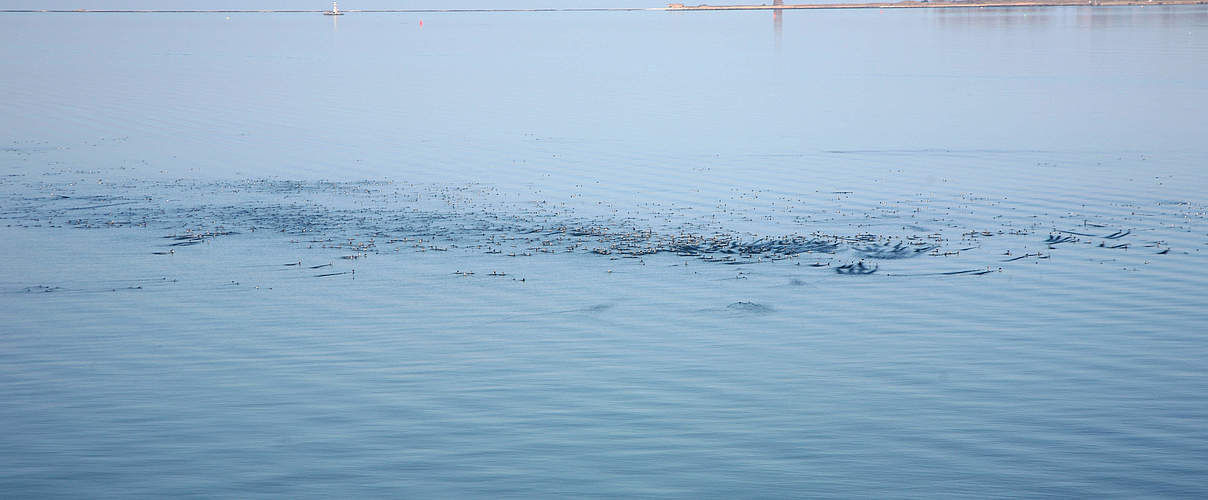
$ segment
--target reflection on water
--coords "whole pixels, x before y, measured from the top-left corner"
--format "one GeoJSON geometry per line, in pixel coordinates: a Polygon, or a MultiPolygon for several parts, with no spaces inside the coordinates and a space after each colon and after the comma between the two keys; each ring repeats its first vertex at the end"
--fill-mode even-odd
{"type": "MultiPolygon", "coordinates": [[[[783,37],[783,10],[778,9],[773,11],[773,20],[776,46],[777,52],[781,49],[783,37]]],[[[773,5],[783,5],[783,0],[774,0],[773,5]]]]}

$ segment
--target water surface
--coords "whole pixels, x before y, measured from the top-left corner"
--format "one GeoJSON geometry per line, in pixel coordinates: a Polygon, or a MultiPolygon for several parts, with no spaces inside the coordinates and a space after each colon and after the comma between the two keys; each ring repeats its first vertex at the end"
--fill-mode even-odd
{"type": "Polygon", "coordinates": [[[1204,250],[1208,242],[1204,131],[1208,9],[1185,7],[689,13],[656,12],[347,15],[337,19],[310,14],[5,14],[0,17],[0,172],[0,422],[0,488],[20,496],[639,496],[643,497],[1200,496],[1206,492],[1208,392],[1204,250]]]}

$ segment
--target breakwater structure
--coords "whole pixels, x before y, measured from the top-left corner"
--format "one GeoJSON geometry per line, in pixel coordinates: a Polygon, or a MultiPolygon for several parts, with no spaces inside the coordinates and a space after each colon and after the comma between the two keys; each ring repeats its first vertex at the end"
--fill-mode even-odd
{"type": "Polygon", "coordinates": [[[672,3],[664,10],[679,11],[769,10],[850,9],[926,8],[967,8],[1012,7],[1103,6],[1208,5],[1208,0],[984,0],[950,1],[904,0],[899,2],[867,3],[833,3],[783,4],[778,1],[770,5],[710,5],[704,4],[691,6],[680,3],[672,3]]]}

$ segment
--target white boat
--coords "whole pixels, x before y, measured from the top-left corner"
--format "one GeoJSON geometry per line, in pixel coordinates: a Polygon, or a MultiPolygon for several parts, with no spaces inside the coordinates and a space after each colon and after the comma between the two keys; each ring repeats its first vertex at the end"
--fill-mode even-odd
{"type": "Polygon", "coordinates": [[[337,4],[334,0],[333,3],[332,10],[323,12],[324,15],[343,15],[343,12],[340,12],[338,8],[337,4]]]}

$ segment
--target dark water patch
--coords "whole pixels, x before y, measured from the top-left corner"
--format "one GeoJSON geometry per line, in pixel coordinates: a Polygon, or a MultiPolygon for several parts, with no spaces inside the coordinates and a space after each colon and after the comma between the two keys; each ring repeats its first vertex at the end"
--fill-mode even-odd
{"type": "Polygon", "coordinates": [[[1034,253],[1028,253],[1007,259],[1000,262],[1012,262],[1031,257],[1042,258],[1042,259],[1047,257],[1039,252],[1034,253]]]}
{"type": "Polygon", "coordinates": [[[73,281],[69,284],[61,285],[52,285],[42,284],[23,287],[9,292],[20,294],[80,294],[129,291],[135,291],[149,289],[161,288],[178,284],[179,280],[166,277],[159,278],[99,280],[94,281],[86,280],[73,281]]]}
{"type": "Polygon", "coordinates": [[[205,242],[220,236],[230,236],[238,233],[230,231],[213,230],[215,231],[208,231],[196,232],[188,231],[184,234],[176,234],[165,236],[162,238],[173,240],[173,243],[169,243],[168,246],[177,247],[191,246],[205,242]]]}
{"type": "Polygon", "coordinates": [[[58,286],[40,285],[34,285],[36,286],[25,287],[22,291],[22,293],[49,293],[60,292],[64,290],[64,288],[58,286]]]}
{"type": "Polygon", "coordinates": [[[972,269],[970,270],[965,270],[945,272],[937,273],[937,275],[947,276],[960,275],[981,275],[993,272],[993,270],[977,269],[972,269]]]}
{"type": "Polygon", "coordinates": [[[863,261],[852,264],[848,264],[836,267],[836,273],[846,275],[867,275],[876,273],[879,268],[879,265],[868,266],[863,261]]]}
{"type": "Polygon", "coordinates": [[[932,245],[905,245],[900,242],[891,245],[887,243],[879,245],[869,245],[852,248],[857,254],[867,258],[886,260],[912,258],[931,251],[939,247],[932,245]]]}
{"type": "Polygon", "coordinates": [[[1095,237],[1096,235],[1088,233],[1077,232],[1065,230],[1056,230],[1056,232],[1073,235],[1077,236],[1090,237],[1095,237]]]}
{"type": "Polygon", "coordinates": [[[118,202],[95,205],[84,206],[78,207],[72,207],[61,209],[65,211],[88,210],[117,206],[128,205],[138,203],[134,201],[125,201],[123,202],[118,202]]]}
{"type": "Polygon", "coordinates": [[[1075,242],[1079,241],[1079,239],[1075,237],[1071,236],[1066,236],[1054,234],[1050,234],[1048,238],[1044,240],[1044,243],[1050,245],[1075,242]]]}
{"type": "Polygon", "coordinates": [[[748,301],[738,301],[727,305],[726,309],[730,311],[746,314],[765,314],[774,312],[774,308],[766,305],[748,301]]]}
{"type": "MultiPolygon", "coordinates": [[[[664,236],[649,232],[645,233],[628,234],[621,238],[615,249],[622,253],[633,255],[640,255],[660,253],[672,253],[683,256],[706,256],[710,254],[722,254],[754,257],[761,256],[792,256],[811,253],[834,253],[840,247],[835,237],[795,235],[759,238],[752,241],[743,241],[740,236],[731,234],[695,235],[683,234],[664,236]]],[[[606,232],[600,236],[609,236],[606,232]]]]}
{"type": "MultiPolygon", "coordinates": [[[[15,182],[7,184],[7,219],[17,226],[42,227],[63,224],[80,229],[143,227],[167,230],[168,251],[153,251],[157,255],[170,255],[215,239],[240,235],[279,238],[308,250],[333,251],[321,259],[355,260],[377,255],[405,252],[452,252],[521,258],[552,254],[574,253],[613,259],[640,259],[658,254],[724,266],[770,265],[786,259],[815,268],[832,267],[837,274],[863,275],[886,271],[908,275],[916,257],[933,257],[962,261],[972,269],[1034,257],[1042,260],[1048,257],[1032,250],[1010,258],[1012,248],[1028,248],[1032,231],[1048,222],[1024,216],[1009,217],[998,198],[961,195],[960,202],[970,206],[987,201],[1001,227],[986,227],[985,219],[970,220],[977,230],[942,216],[949,209],[936,202],[920,205],[917,201],[879,202],[867,212],[850,214],[849,219],[810,221],[794,217],[764,226],[787,231],[783,234],[761,234],[736,229],[753,218],[733,211],[664,211],[584,216],[561,201],[524,202],[525,196],[505,195],[494,187],[478,184],[452,185],[416,184],[396,181],[318,182],[256,179],[235,181],[117,181],[99,185],[80,183],[15,182]],[[863,223],[842,224],[844,220],[864,221],[891,206],[941,224],[932,230],[917,224],[897,225],[885,232],[870,232],[863,223]],[[867,260],[881,261],[893,269],[882,269],[867,260]],[[832,263],[850,258],[847,264],[836,267],[832,263]],[[54,194],[30,197],[31,191],[54,194]]],[[[1092,236],[1117,241],[1135,233],[1130,228],[1102,236],[1054,229],[1043,242],[1051,249],[1092,236]]],[[[1203,219],[1202,207],[1182,206],[1170,215],[1190,220],[1203,219]]],[[[298,261],[276,266],[304,268],[298,261]]],[[[1102,247],[1124,249],[1130,242],[1102,247]]]]}
{"type": "Polygon", "coordinates": [[[998,268],[997,270],[991,269],[971,269],[945,272],[923,273],[911,273],[907,274],[901,273],[886,273],[886,276],[903,277],[936,276],[979,276],[995,272],[1001,272],[1003,268],[998,268]]]}

